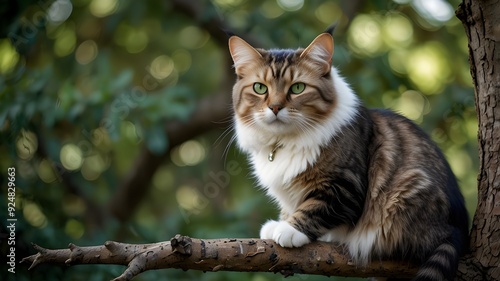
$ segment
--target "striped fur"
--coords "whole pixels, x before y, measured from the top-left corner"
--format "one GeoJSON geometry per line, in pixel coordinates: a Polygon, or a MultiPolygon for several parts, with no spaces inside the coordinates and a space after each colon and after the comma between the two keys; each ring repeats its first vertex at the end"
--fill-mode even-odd
{"type": "Polygon", "coordinates": [[[468,220],[462,196],[449,166],[441,152],[425,133],[409,120],[390,111],[366,109],[331,64],[333,41],[330,34],[322,33],[307,48],[294,50],[271,50],[255,49],[239,37],[233,36],[229,39],[229,46],[238,78],[233,89],[236,137],[240,148],[248,155],[258,182],[281,209],[280,221],[272,220],[263,225],[260,234],[261,238],[273,239],[283,247],[298,247],[315,240],[343,242],[356,264],[363,265],[374,259],[389,258],[417,262],[422,264],[414,280],[452,280],[457,268],[459,258],[467,247],[468,220]],[[301,93],[294,93],[293,88],[297,83],[306,85],[301,93]]]}

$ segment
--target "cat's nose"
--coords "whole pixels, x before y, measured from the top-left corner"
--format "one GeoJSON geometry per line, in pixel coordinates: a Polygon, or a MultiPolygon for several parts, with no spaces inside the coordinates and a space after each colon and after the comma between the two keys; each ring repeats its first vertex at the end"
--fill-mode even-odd
{"type": "Polygon", "coordinates": [[[278,104],[273,104],[269,106],[269,107],[273,112],[276,116],[279,112],[283,107],[282,105],[278,104]]]}

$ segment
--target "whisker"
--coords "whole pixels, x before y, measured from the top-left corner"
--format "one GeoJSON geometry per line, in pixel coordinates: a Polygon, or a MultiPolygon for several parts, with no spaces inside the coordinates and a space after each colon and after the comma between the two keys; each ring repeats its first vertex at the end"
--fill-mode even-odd
{"type": "Polygon", "coordinates": [[[214,146],[216,147],[221,144],[226,137],[231,134],[234,129],[234,125],[232,124],[230,124],[220,135],[214,142],[214,146]]]}
{"type": "Polygon", "coordinates": [[[230,149],[232,145],[236,139],[236,134],[234,134],[229,141],[226,146],[223,152],[222,156],[224,160],[224,163],[228,162],[227,161],[227,157],[230,149]]]}

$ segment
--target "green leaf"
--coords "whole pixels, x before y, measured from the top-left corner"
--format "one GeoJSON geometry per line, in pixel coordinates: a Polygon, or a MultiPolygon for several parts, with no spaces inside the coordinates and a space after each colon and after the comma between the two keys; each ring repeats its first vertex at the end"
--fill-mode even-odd
{"type": "Polygon", "coordinates": [[[148,148],[152,153],[159,155],[165,152],[168,146],[168,141],[165,130],[162,124],[160,123],[159,123],[146,131],[145,137],[145,141],[148,148]]]}
{"type": "Polygon", "coordinates": [[[68,117],[70,120],[74,120],[84,112],[86,107],[84,103],[82,102],[78,102],[71,107],[68,113],[68,117]]]}
{"type": "Polygon", "coordinates": [[[120,91],[120,90],[125,88],[130,85],[131,80],[132,82],[133,75],[134,73],[132,69],[127,69],[123,71],[117,76],[118,77],[112,79],[109,86],[109,90],[112,92],[120,91]]]}
{"type": "Polygon", "coordinates": [[[1,110],[3,111],[0,111],[0,129],[3,128],[5,122],[7,117],[7,113],[9,112],[5,111],[1,110]]]}
{"type": "Polygon", "coordinates": [[[116,141],[120,139],[120,125],[121,121],[118,115],[117,114],[113,114],[113,110],[109,115],[104,117],[100,122],[100,125],[107,131],[109,136],[111,140],[116,141]]]}
{"type": "Polygon", "coordinates": [[[192,90],[186,87],[179,86],[170,88],[164,93],[165,97],[162,100],[162,105],[164,109],[163,116],[169,118],[177,118],[185,120],[190,116],[193,109],[196,103],[196,98],[192,90]]]}

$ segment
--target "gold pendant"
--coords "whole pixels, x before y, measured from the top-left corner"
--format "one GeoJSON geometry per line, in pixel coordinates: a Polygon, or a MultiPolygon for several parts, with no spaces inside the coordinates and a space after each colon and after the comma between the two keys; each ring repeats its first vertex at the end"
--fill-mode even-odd
{"type": "Polygon", "coordinates": [[[276,151],[280,148],[282,147],[282,145],[277,143],[276,143],[275,147],[273,149],[268,155],[268,159],[271,163],[274,160],[276,151]]]}
{"type": "Polygon", "coordinates": [[[274,159],[274,150],[270,152],[268,156],[268,159],[271,163],[274,159]]]}

